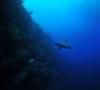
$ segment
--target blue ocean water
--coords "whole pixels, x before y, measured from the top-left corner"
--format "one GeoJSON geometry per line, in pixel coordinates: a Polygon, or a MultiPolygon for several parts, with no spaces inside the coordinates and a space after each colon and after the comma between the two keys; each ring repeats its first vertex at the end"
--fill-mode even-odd
{"type": "MultiPolygon", "coordinates": [[[[58,50],[58,53],[60,53],[60,58],[61,56],[62,60],[58,62],[62,64],[60,66],[64,76],[63,84],[65,87],[69,87],[69,90],[100,90],[100,0],[25,0],[24,3],[25,8],[30,12],[32,12],[30,14],[35,21],[42,27],[44,31],[50,35],[53,39],[53,40],[57,42],[61,42],[67,40],[69,40],[68,41],[72,48],[71,50],[69,49],[62,49],[58,50]]],[[[67,88],[62,89],[65,90],[67,90],[67,88]]]]}

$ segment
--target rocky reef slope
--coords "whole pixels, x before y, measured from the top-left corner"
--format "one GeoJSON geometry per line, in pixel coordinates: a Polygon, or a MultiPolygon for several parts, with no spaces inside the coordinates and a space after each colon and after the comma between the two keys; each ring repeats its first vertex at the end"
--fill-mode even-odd
{"type": "Polygon", "coordinates": [[[43,31],[39,25],[34,22],[31,18],[29,14],[22,5],[22,4],[21,0],[1,0],[0,3],[0,81],[1,85],[0,90],[43,90],[49,90],[50,88],[49,89],[50,84],[54,78],[55,74],[54,63],[56,58],[55,49],[49,36],[44,32],[43,31]]]}

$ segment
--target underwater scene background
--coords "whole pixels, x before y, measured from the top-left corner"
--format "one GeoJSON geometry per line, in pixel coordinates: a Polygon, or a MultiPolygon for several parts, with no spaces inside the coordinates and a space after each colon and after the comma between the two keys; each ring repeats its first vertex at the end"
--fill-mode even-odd
{"type": "Polygon", "coordinates": [[[48,35],[51,36],[54,42],[62,42],[66,40],[68,40],[68,42],[72,48],[73,49],[57,49],[57,53],[60,55],[58,56],[62,59],[56,60],[56,62],[58,65],[59,69],[57,69],[61,72],[60,75],[59,81],[61,82],[57,85],[60,86],[60,85],[64,88],[60,90],[100,90],[100,0],[25,0],[23,6],[24,4],[24,6],[30,14],[33,19],[37,22],[48,35]]]}

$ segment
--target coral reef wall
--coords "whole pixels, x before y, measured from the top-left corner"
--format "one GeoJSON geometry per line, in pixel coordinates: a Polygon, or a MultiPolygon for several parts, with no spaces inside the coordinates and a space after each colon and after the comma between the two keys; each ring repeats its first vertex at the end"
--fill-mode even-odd
{"type": "Polygon", "coordinates": [[[54,65],[53,65],[56,59],[55,49],[52,43],[52,41],[50,37],[44,32],[43,31],[39,25],[34,22],[31,18],[29,14],[22,5],[22,4],[21,0],[1,0],[0,3],[0,81],[1,85],[0,86],[0,90],[43,90],[49,90],[50,83],[52,83],[53,78],[54,80],[55,72],[54,65]]]}

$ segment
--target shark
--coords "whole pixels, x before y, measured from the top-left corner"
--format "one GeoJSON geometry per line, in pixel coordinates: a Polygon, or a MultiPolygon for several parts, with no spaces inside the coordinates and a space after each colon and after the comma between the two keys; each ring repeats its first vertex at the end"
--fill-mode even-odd
{"type": "Polygon", "coordinates": [[[63,49],[61,48],[68,49],[72,49],[71,45],[69,44],[67,40],[63,41],[65,42],[56,42],[55,44],[58,48],[59,49],[63,49]]]}

